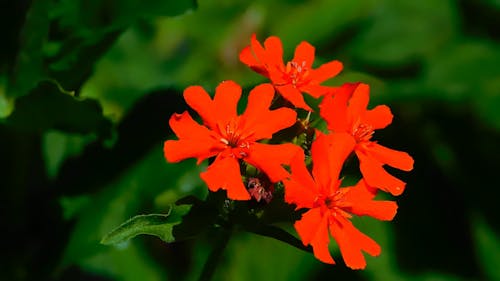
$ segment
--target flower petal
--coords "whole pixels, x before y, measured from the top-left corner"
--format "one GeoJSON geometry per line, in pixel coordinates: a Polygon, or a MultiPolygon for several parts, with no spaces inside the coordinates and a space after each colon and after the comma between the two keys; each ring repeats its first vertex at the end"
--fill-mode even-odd
{"type": "Polygon", "coordinates": [[[290,84],[286,84],[288,85],[278,86],[276,88],[281,95],[287,100],[292,103],[295,107],[305,109],[305,110],[312,111],[312,110],[305,102],[302,93],[296,88],[292,85],[290,84]]]}
{"type": "Polygon", "coordinates": [[[328,218],[326,215],[322,215],[320,208],[315,208],[310,210],[303,214],[301,219],[295,222],[294,226],[302,241],[304,245],[311,244],[313,248],[313,252],[315,257],[319,260],[326,263],[333,264],[335,263],[329,252],[328,245],[329,245],[328,224],[328,218]]]}
{"type": "Polygon", "coordinates": [[[171,128],[178,138],[181,139],[187,138],[194,139],[205,139],[210,137],[211,131],[206,127],[201,125],[194,121],[188,112],[186,110],[181,114],[174,113],[169,120],[169,124],[171,128]]]}
{"type": "Polygon", "coordinates": [[[355,89],[349,101],[348,112],[351,119],[349,120],[352,122],[359,120],[366,110],[369,100],[369,85],[363,83],[359,83],[355,89]]]}
{"type": "Polygon", "coordinates": [[[329,190],[332,188],[336,188],[341,169],[346,159],[353,150],[355,144],[355,140],[351,135],[344,133],[325,135],[318,131],[316,131],[316,139],[312,145],[311,151],[313,163],[313,168],[312,173],[315,180],[320,187],[320,192],[324,194],[332,194],[336,190],[329,190]]]}
{"type": "Polygon", "coordinates": [[[251,69],[260,74],[267,77],[269,76],[267,71],[261,62],[258,61],[255,57],[251,49],[251,46],[247,46],[240,52],[239,57],[240,61],[250,67],[251,69]]]}
{"type": "Polygon", "coordinates": [[[241,96],[242,91],[240,86],[236,83],[232,81],[223,81],[217,86],[216,91],[213,102],[214,106],[214,110],[216,111],[217,119],[218,123],[222,124],[226,124],[233,119],[237,117],[237,105],[239,100],[241,96]]]}
{"type": "Polygon", "coordinates": [[[367,147],[367,151],[369,155],[373,157],[382,163],[383,163],[395,168],[406,171],[411,171],[413,168],[414,161],[412,157],[408,153],[391,149],[373,142],[371,145],[367,147]]]}
{"type": "Polygon", "coordinates": [[[251,39],[251,45],[250,43],[251,48],[257,60],[258,61],[265,67],[268,60],[267,52],[266,51],[257,39],[256,34],[252,34],[251,39]]]}
{"type": "Polygon", "coordinates": [[[258,62],[253,54],[250,46],[245,46],[247,47],[243,48],[239,55],[239,57],[240,61],[250,67],[252,67],[260,65],[260,63],[258,62]]]}
{"type": "Polygon", "coordinates": [[[301,208],[312,208],[315,200],[318,194],[318,191],[315,183],[307,169],[305,165],[304,153],[298,153],[292,160],[290,165],[291,167],[291,179],[287,179],[283,180],[285,187],[285,202],[292,204],[296,204],[298,209],[301,208]]]}
{"type": "Polygon", "coordinates": [[[274,96],[274,87],[270,84],[262,84],[254,88],[251,92],[250,92],[246,109],[240,119],[240,127],[243,135],[242,138],[250,138],[253,140],[267,139],[272,137],[272,135],[280,130],[290,127],[296,122],[296,113],[294,110],[287,108],[282,108],[270,111],[269,108],[274,96]]]}
{"type": "Polygon", "coordinates": [[[243,184],[240,172],[240,167],[238,161],[232,157],[222,157],[218,156],[215,160],[207,169],[207,171],[201,173],[200,176],[205,182],[210,190],[214,192],[222,188],[227,191],[228,198],[235,200],[250,200],[250,195],[243,184]]]}
{"type": "Polygon", "coordinates": [[[313,70],[311,70],[310,76],[313,81],[318,84],[322,82],[335,76],[341,72],[343,68],[343,64],[339,61],[336,60],[323,64],[318,68],[313,70]]]}
{"type": "Polygon", "coordinates": [[[305,157],[304,153],[301,149],[292,159],[290,165],[292,175],[292,179],[296,180],[298,182],[306,188],[312,190],[317,194],[319,192],[315,182],[307,168],[305,164],[305,157]]]}
{"type": "Polygon", "coordinates": [[[381,251],[380,247],[375,241],[358,230],[354,226],[351,222],[344,218],[339,218],[338,220],[330,224],[330,232],[339,246],[343,258],[346,265],[352,269],[364,269],[366,266],[366,262],[361,250],[373,256],[378,256],[381,251]]]}
{"type": "Polygon", "coordinates": [[[297,181],[292,179],[284,179],[283,181],[285,189],[285,193],[284,200],[289,204],[295,204],[297,209],[308,208],[312,208],[314,205],[314,201],[317,195],[312,190],[301,184],[297,181]]]}
{"type": "Polygon", "coordinates": [[[293,61],[299,64],[300,65],[304,62],[305,62],[305,66],[309,69],[311,68],[314,60],[315,54],[315,48],[310,44],[307,42],[303,41],[296,47],[295,51],[293,61]]]}
{"type": "Polygon", "coordinates": [[[175,163],[184,160],[188,158],[196,158],[199,163],[205,159],[216,155],[219,152],[213,147],[215,146],[213,142],[206,142],[198,140],[191,140],[167,140],[164,144],[164,155],[168,162],[175,163]]]}
{"type": "Polygon", "coordinates": [[[270,36],[265,40],[264,45],[267,55],[268,63],[279,68],[280,67],[284,67],[283,58],[283,49],[281,39],[275,36],[270,36]]]}
{"type": "Polygon", "coordinates": [[[317,230],[316,234],[310,243],[313,249],[313,253],[316,258],[321,261],[325,263],[331,264],[335,264],[335,263],[329,251],[329,243],[330,241],[328,227],[328,216],[324,214],[317,230]]]}
{"type": "Polygon", "coordinates": [[[324,118],[327,123],[329,130],[333,132],[349,132],[351,128],[352,124],[350,124],[348,119],[347,112],[348,101],[352,95],[358,84],[345,83],[330,95],[325,96],[319,106],[320,110],[320,116],[324,118]]]}
{"type": "Polygon", "coordinates": [[[396,214],[397,210],[397,206],[396,202],[390,201],[381,201],[373,200],[374,195],[369,188],[365,180],[361,179],[355,186],[343,188],[347,190],[343,198],[347,202],[349,202],[351,206],[345,210],[349,211],[347,212],[360,216],[369,216],[381,220],[392,220],[396,214]]]}
{"type": "Polygon", "coordinates": [[[259,143],[254,143],[250,145],[248,156],[244,160],[266,174],[272,182],[276,182],[288,177],[289,177],[289,173],[281,165],[289,165],[294,156],[302,151],[300,147],[289,143],[276,145],[263,144],[259,143]]]}
{"type": "Polygon", "coordinates": [[[364,152],[357,150],[355,151],[360,163],[360,169],[362,174],[368,185],[375,187],[390,193],[396,196],[400,195],[404,190],[405,186],[404,182],[391,175],[383,169],[382,163],[372,157],[368,156],[364,152]]]}
{"type": "Polygon", "coordinates": [[[216,154],[218,150],[223,148],[223,146],[218,144],[217,139],[213,137],[213,133],[205,127],[200,125],[192,119],[187,111],[181,114],[173,114],[169,121],[170,126],[180,140],[176,141],[172,140],[166,141],[164,145],[164,153],[168,162],[177,162],[192,157],[197,158],[199,162],[216,154]]]}
{"type": "Polygon", "coordinates": [[[388,126],[392,122],[393,116],[391,112],[390,108],[384,105],[379,105],[372,109],[365,112],[363,117],[362,119],[362,123],[365,123],[371,125],[374,130],[377,129],[382,129],[388,126]]]}
{"type": "Polygon", "coordinates": [[[295,222],[294,226],[296,230],[304,245],[309,245],[314,238],[323,220],[323,216],[322,216],[320,208],[314,208],[309,210],[302,215],[301,219],[295,222]]]}
{"type": "Polygon", "coordinates": [[[330,166],[331,162],[329,144],[325,135],[318,130],[316,130],[316,138],[313,142],[311,146],[311,154],[313,166],[312,169],[312,174],[316,183],[318,184],[320,194],[328,194],[329,187],[333,180],[335,183],[338,179],[338,174],[331,174],[330,166]]]}
{"type": "Polygon", "coordinates": [[[187,104],[197,112],[200,116],[205,124],[211,129],[216,129],[217,117],[215,106],[208,93],[200,86],[190,86],[184,90],[183,96],[187,104]]]}

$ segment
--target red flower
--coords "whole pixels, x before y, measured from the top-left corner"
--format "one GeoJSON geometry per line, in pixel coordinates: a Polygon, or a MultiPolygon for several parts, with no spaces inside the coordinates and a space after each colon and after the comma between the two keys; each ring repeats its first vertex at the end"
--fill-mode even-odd
{"type": "Polygon", "coordinates": [[[366,183],[362,178],[355,186],[340,188],[341,182],[338,178],[342,166],[346,158],[352,151],[355,144],[352,138],[344,134],[326,135],[317,132],[317,139],[313,142],[311,151],[313,166],[311,175],[304,164],[304,156],[299,154],[291,163],[292,174],[290,179],[284,180],[285,188],[285,200],[289,203],[294,203],[299,208],[309,208],[294,225],[304,245],[311,245],[316,258],[325,263],[335,263],[329,252],[329,233],[337,242],[346,265],[353,269],[362,269],[367,265],[362,251],[374,256],[379,255],[381,251],[380,246],[373,240],[355,228],[349,219],[354,215],[366,215],[382,220],[392,220],[396,213],[397,207],[396,203],[391,201],[373,201],[374,194],[368,190],[366,183]]]}
{"type": "Polygon", "coordinates": [[[180,140],[167,140],[164,145],[164,152],[166,159],[170,162],[176,162],[189,158],[197,158],[199,163],[205,159],[215,156],[215,160],[201,176],[210,190],[215,191],[221,188],[227,190],[227,196],[232,199],[239,200],[246,200],[251,198],[242,182],[239,160],[243,160],[267,174],[271,181],[275,182],[287,177],[289,173],[280,165],[289,163],[294,153],[300,152],[300,147],[290,144],[273,145],[258,143],[258,140],[271,138],[273,133],[290,126],[296,122],[296,114],[293,110],[286,108],[268,110],[274,95],[274,88],[269,84],[264,84],[256,87],[250,92],[246,111],[241,115],[237,116],[237,104],[241,95],[241,87],[232,81],[223,82],[217,87],[215,96],[212,100],[206,91],[201,86],[190,86],[184,92],[184,97],[188,105],[196,111],[201,117],[205,126],[199,124],[193,120],[187,111],[181,114],[175,114],[170,118],[169,125],[180,140]]]}
{"type": "Polygon", "coordinates": [[[254,33],[251,38],[251,44],[243,49],[240,54],[240,60],[254,70],[270,79],[277,90],[285,99],[289,101],[296,107],[311,111],[311,109],[305,102],[301,92],[305,92],[314,97],[317,98],[327,93],[332,88],[326,86],[318,85],[322,82],[337,75],[342,69],[342,64],[338,61],[333,61],[326,63],[314,70],[312,67],[315,55],[315,48],[307,42],[303,41],[296,47],[294,58],[285,65],[282,58],[283,54],[282,42],[278,37],[272,36],[266,39],[263,47],[258,41],[254,33]]]}
{"type": "Polygon", "coordinates": [[[369,86],[365,84],[345,84],[337,90],[334,95],[330,95],[325,97],[320,105],[320,114],[326,121],[328,125],[328,129],[335,134],[345,134],[351,137],[356,144],[354,150],[360,162],[360,169],[364,178],[370,186],[376,187],[395,195],[400,195],[403,191],[405,187],[405,183],[385,171],[383,167],[384,164],[403,170],[408,171],[412,170],[414,161],[411,156],[404,152],[393,150],[380,145],[375,141],[370,141],[373,135],[375,130],[384,128],[392,122],[392,114],[389,108],[384,105],[380,105],[370,110],[366,110],[369,100],[369,86]]]}

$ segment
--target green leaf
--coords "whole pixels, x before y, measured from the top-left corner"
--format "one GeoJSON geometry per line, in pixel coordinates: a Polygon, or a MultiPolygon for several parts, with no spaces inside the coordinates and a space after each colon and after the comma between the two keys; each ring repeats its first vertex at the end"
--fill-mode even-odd
{"type": "Polygon", "coordinates": [[[14,108],[14,99],[7,96],[7,77],[4,75],[0,75],[0,118],[4,118],[11,114],[14,108]]]}
{"type": "Polygon", "coordinates": [[[85,147],[96,140],[96,135],[90,135],[68,134],[53,130],[49,130],[42,136],[43,153],[47,175],[51,179],[55,179],[63,162],[70,157],[76,157],[82,154],[85,147]]]}
{"type": "Polygon", "coordinates": [[[351,0],[324,1],[310,1],[304,2],[299,5],[282,6],[284,4],[277,4],[280,6],[274,6],[274,12],[269,14],[271,34],[276,34],[283,40],[284,44],[283,49],[289,58],[298,43],[304,40],[314,45],[325,42],[333,37],[340,35],[344,27],[354,23],[364,15],[364,12],[370,4],[367,1],[351,0]]]}
{"type": "Polygon", "coordinates": [[[93,0],[63,0],[58,2],[54,8],[53,15],[58,18],[63,29],[72,29],[78,32],[79,35],[87,36],[94,32],[107,32],[124,28],[136,23],[139,20],[149,19],[160,16],[176,16],[196,8],[197,4],[195,0],[184,1],[170,0],[156,0],[148,1],[147,5],[138,0],[109,1],[93,0]],[[84,9],[85,13],[80,12],[84,9]]]}
{"type": "Polygon", "coordinates": [[[159,265],[152,256],[147,253],[147,249],[139,243],[128,244],[127,247],[106,247],[106,250],[96,255],[83,260],[80,264],[80,267],[85,271],[108,277],[106,280],[135,281],[139,280],[144,281],[150,281],[167,280],[165,267],[159,265]]]}
{"type": "Polygon", "coordinates": [[[6,120],[7,124],[24,130],[40,132],[50,129],[55,129],[70,133],[88,134],[93,133],[105,137],[110,136],[111,132],[111,122],[103,116],[101,107],[97,101],[90,99],[80,99],[63,92],[54,82],[41,82],[29,95],[19,98],[16,102],[16,106],[14,111],[6,120]]]}
{"type": "Polygon", "coordinates": [[[373,15],[365,29],[353,43],[351,49],[355,57],[363,62],[379,67],[386,65],[391,66],[411,63],[421,57],[431,54],[455,37],[456,31],[457,14],[456,3],[448,1],[421,0],[423,1],[377,1],[376,9],[373,9],[373,15]]]}
{"type": "MultiPolygon", "coordinates": [[[[326,278],[318,278],[317,273],[322,265],[312,254],[297,250],[290,246],[274,239],[253,235],[249,233],[242,233],[232,237],[224,253],[228,258],[224,259],[219,266],[214,276],[213,280],[237,280],[242,281],[265,280],[287,280],[291,281],[306,280],[329,280],[326,278]]],[[[332,271],[337,271],[339,267],[331,267],[332,271]]],[[[338,264],[342,263],[339,259],[338,264]]],[[[336,280],[344,280],[340,278],[336,280]]]]}
{"type": "Polygon", "coordinates": [[[122,34],[123,29],[102,32],[97,32],[91,35],[74,38],[70,37],[60,43],[59,52],[51,58],[48,67],[48,76],[60,81],[64,88],[71,89],[79,89],[92,73],[96,63],[115,43],[118,37],[122,34]]]}
{"type": "Polygon", "coordinates": [[[171,208],[167,214],[157,214],[139,215],[132,218],[110,232],[101,240],[101,244],[108,245],[119,244],[137,236],[143,234],[156,236],[166,242],[169,243],[176,241],[172,231],[174,226],[181,223],[183,214],[184,215],[189,211],[190,207],[189,205],[182,205],[171,208]]]}
{"type": "Polygon", "coordinates": [[[298,249],[311,253],[312,251],[311,246],[304,246],[301,240],[300,240],[286,231],[280,228],[275,226],[262,223],[255,217],[249,215],[246,217],[240,217],[242,226],[244,230],[260,235],[270,237],[278,240],[288,244],[298,249]]]}
{"type": "Polygon", "coordinates": [[[474,213],[472,221],[473,231],[475,242],[477,254],[480,260],[479,264],[482,268],[486,277],[488,277],[488,280],[500,280],[500,268],[498,267],[498,263],[500,260],[500,239],[491,227],[482,216],[474,213]]]}
{"type": "Polygon", "coordinates": [[[464,101],[474,105],[477,113],[484,121],[497,129],[500,129],[500,115],[498,109],[500,105],[500,95],[498,95],[500,71],[498,67],[500,60],[499,45],[493,42],[476,40],[474,41],[467,40],[446,49],[429,62],[423,84],[426,88],[426,92],[430,93],[435,98],[442,98],[448,101],[464,101]]]}
{"type": "MultiPolygon", "coordinates": [[[[99,243],[104,236],[114,228],[146,208],[150,209],[152,205],[156,205],[154,201],[157,194],[166,189],[175,190],[180,193],[177,197],[185,195],[178,187],[178,180],[192,167],[191,163],[182,163],[170,164],[165,161],[160,147],[156,147],[140,161],[129,168],[122,171],[121,176],[97,189],[100,191],[89,194],[89,204],[80,204],[78,199],[74,197],[67,198],[64,207],[64,213],[73,214],[71,218],[75,220],[75,225],[69,238],[61,264],[61,269],[73,264],[81,265],[83,261],[87,260],[106,251],[110,248],[99,243]],[[73,198],[70,203],[69,198],[73,198]]],[[[156,207],[157,213],[166,213],[170,208],[172,202],[168,205],[164,205],[156,207]]],[[[71,190],[71,185],[63,187],[71,190]]],[[[104,168],[102,172],[108,172],[104,168]]],[[[190,190],[190,192],[196,193],[196,191],[190,190]]],[[[92,182],[91,184],[100,184],[92,182]]]]}
{"type": "Polygon", "coordinates": [[[16,97],[26,95],[39,81],[45,77],[44,68],[44,55],[43,51],[45,43],[48,39],[50,21],[47,15],[51,7],[51,0],[34,0],[27,14],[23,29],[21,33],[21,46],[18,53],[14,72],[12,77],[11,77],[7,93],[7,97],[16,97]]]}

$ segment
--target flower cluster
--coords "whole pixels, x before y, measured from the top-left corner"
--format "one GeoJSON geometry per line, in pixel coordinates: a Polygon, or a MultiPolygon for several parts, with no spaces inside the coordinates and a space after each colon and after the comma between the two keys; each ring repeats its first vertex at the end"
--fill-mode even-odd
{"type": "Polygon", "coordinates": [[[321,85],[324,81],[337,75],[342,69],[342,64],[337,61],[328,62],[314,69],[315,48],[305,41],[297,46],[293,59],[285,64],[281,40],[274,36],[267,38],[262,45],[253,34],[250,45],[240,52],[240,60],[256,72],[268,78],[271,82],[256,86],[249,94],[245,111],[239,116],[236,109],[242,93],[241,87],[233,81],[224,81],[217,87],[213,99],[201,86],[190,86],[184,92],[184,98],[189,106],[200,115],[203,125],[196,122],[187,111],[170,117],[169,124],[179,140],[167,140],[164,145],[164,153],[168,162],[176,162],[189,158],[196,158],[199,162],[211,158],[211,163],[201,177],[211,191],[226,190],[228,199],[260,201],[263,197],[267,203],[272,199],[273,184],[281,183],[285,190],[284,200],[303,211],[301,219],[295,222],[294,226],[304,245],[311,245],[316,258],[323,262],[333,264],[334,260],[329,252],[330,236],[337,242],[346,265],[353,269],[361,269],[367,266],[362,251],[373,256],[380,255],[381,248],[376,242],[358,230],[349,219],[355,216],[368,216],[381,220],[392,220],[397,210],[397,204],[393,201],[374,200],[379,190],[398,196],[404,191],[405,183],[387,172],[384,165],[406,171],[413,170],[413,160],[407,153],[384,147],[372,139],[375,130],[384,128],[391,123],[393,117],[389,108],[383,104],[368,110],[369,94],[369,85],[361,83],[347,83],[339,87],[321,85]],[[359,160],[359,167],[362,177],[354,186],[342,186],[341,170],[347,158],[354,154],[359,160]],[[327,133],[311,127],[309,120],[311,113],[327,123],[327,133]],[[321,100],[318,115],[304,99],[303,92],[321,100]],[[278,138],[278,133],[298,123],[301,129],[289,138],[278,138]],[[299,136],[311,134],[312,143],[299,136]],[[269,188],[261,184],[259,178],[268,183],[269,188]],[[299,113],[307,113],[307,118],[301,118],[299,113]]]}

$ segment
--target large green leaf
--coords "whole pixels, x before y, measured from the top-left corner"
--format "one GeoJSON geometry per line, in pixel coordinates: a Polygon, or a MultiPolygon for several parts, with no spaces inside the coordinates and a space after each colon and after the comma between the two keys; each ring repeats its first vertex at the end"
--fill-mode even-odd
{"type": "Polygon", "coordinates": [[[176,241],[176,238],[173,234],[173,227],[178,224],[180,224],[182,220],[182,216],[186,214],[189,210],[190,206],[186,205],[182,205],[180,206],[172,207],[167,214],[158,214],[138,215],[125,222],[102,238],[101,243],[105,245],[119,244],[137,236],[143,234],[156,236],[162,240],[168,243],[176,241]]]}
{"type": "Polygon", "coordinates": [[[64,0],[60,1],[36,0],[31,3],[21,35],[21,45],[17,55],[14,71],[9,80],[7,97],[15,97],[25,95],[43,79],[52,78],[58,80],[67,89],[78,90],[93,70],[94,64],[114,43],[123,31],[140,20],[151,20],[161,16],[175,16],[196,8],[196,1],[150,1],[146,4],[136,0],[116,1],[72,1],[64,0]]]}
{"type": "MultiPolygon", "coordinates": [[[[87,195],[88,199],[82,200],[75,196],[65,198],[64,204],[65,210],[72,213],[72,217],[76,222],[71,236],[67,244],[61,267],[76,264],[80,265],[88,259],[101,254],[110,248],[99,243],[104,236],[114,228],[133,216],[142,212],[146,204],[150,210],[153,205],[157,206],[156,196],[163,191],[169,190],[176,192],[175,199],[187,193],[196,193],[195,188],[200,187],[198,183],[190,189],[183,191],[177,182],[187,173],[192,174],[193,164],[189,162],[170,164],[166,163],[160,148],[158,146],[136,164],[122,172],[121,175],[94,194],[87,195]],[[78,209],[73,209],[77,205],[78,209]]],[[[163,203],[155,209],[158,213],[167,212],[173,202],[172,200],[167,206],[163,203]]]]}
{"type": "MultiPolygon", "coordinates": [[[[314,271],[322,264],[316,260],[313,255],[296,249],[274,239],[271,239],[246,233],[233,236],[230,241],[225,251],[225,256],[232,258],[223,259],[216,272],[213,280],[239,280],[243,281],[252,280],[324,280],[313,278],[314,271]]],[[[332,268],[336,270],[339,268],[332,268]]]]}
{"type": "Polygon", "coordinates": [[[53,82],[42,82],[28,95],[17,99],[15,111],[5,120],[7,124],[16,128],[30,131],[41,132],[50,129],[55,129],[70,133],[88,134],[92,133],[106,137],[111,135],[111,122],[102,115],[102,110],[100,106],[95,100],[76,98],[69,93],[62,92],[61,88],[53,82]]]}
{"type": "Polygon", "coordinates": [[[59,23],[63,34],[65,34],[65,39],[57,42],[59,50],[53,56],[49,67],[51,76],[59,80],[67,88],[79,88],[92,72],[96,62],[115,42],[126,29],[135,24],[140,20],[152,20],[160,16],[175,16],[196,8],[196,1],[150,1],[146,4],[136,0],[117,1],[101,1],[97,0],[85,1],[76,1],[62,0],[56,5],[53,12],[53,16],[59,23]],[[82,14],[82,10],[87,11],[82,14]]]}

